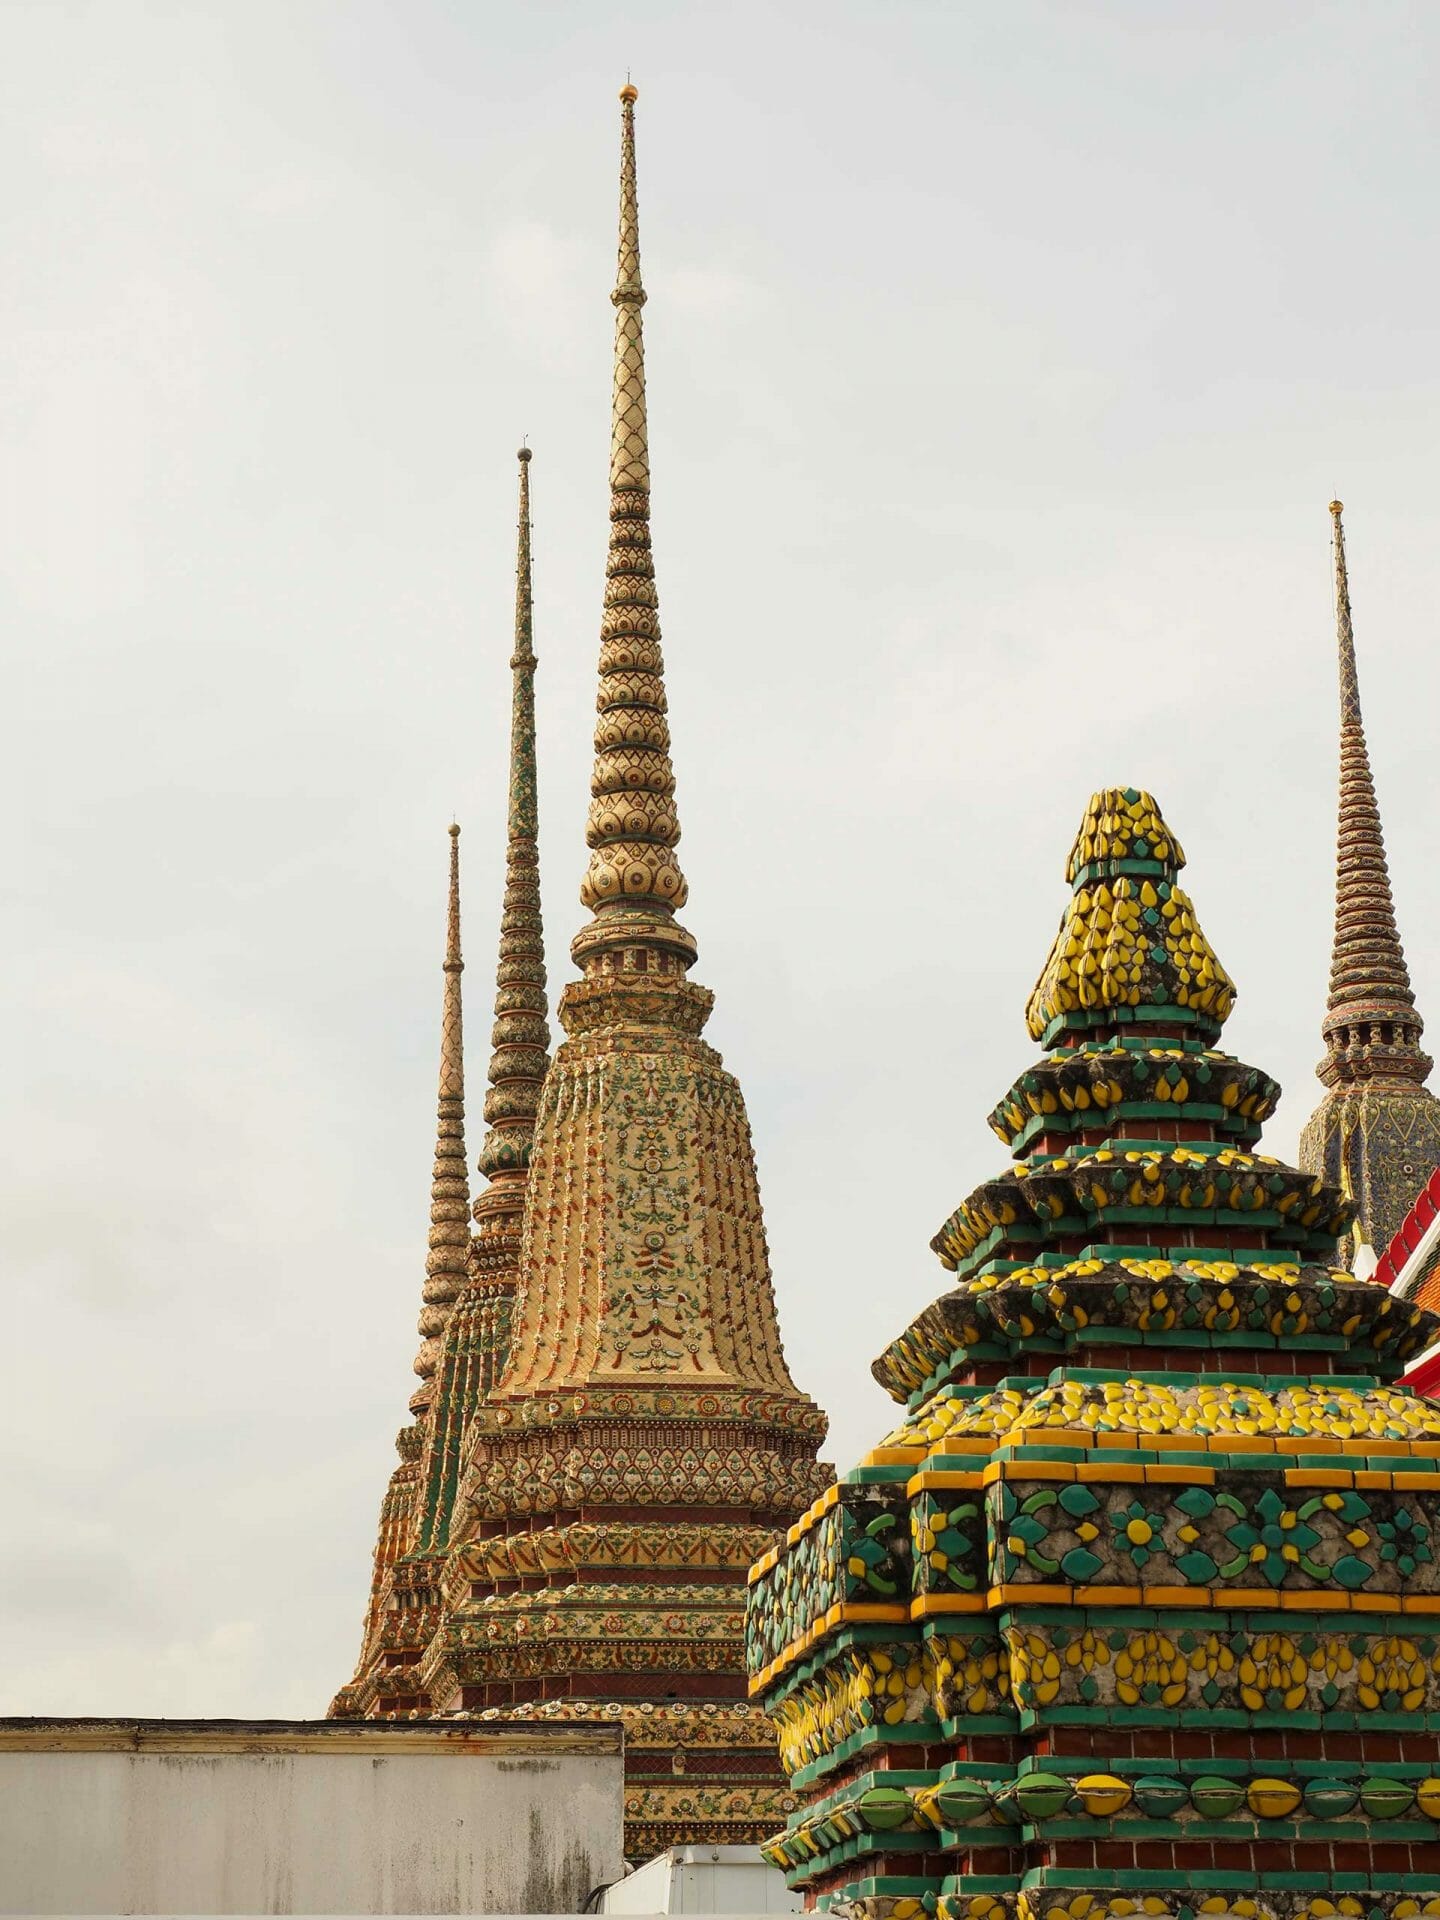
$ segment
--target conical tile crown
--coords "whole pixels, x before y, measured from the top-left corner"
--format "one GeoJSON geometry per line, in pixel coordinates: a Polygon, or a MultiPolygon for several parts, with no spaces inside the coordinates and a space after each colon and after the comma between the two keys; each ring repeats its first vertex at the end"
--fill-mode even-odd
{"type": "Polygon", "coordinates": [[[1066,874],[1074,892],[1026,1010],[1030,1035],[1045,1044],[1061,1029],[1079,1033],[1108,1025],[1136,1025],[1160,1021],[1193,1025],[1213,1039],[1234,1005],[1235,988],[1198,925],[1190,898],[1176,880],[1186,856],[1146,791],[1114,788],[1093,794],[1070,854],[1066,874]]]}

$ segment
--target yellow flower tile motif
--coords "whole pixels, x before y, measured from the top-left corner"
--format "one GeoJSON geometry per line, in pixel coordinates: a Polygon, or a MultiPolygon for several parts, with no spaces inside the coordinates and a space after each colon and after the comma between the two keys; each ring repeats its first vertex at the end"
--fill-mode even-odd
{"type": "MultiPolygon", "coordinates": [[[[1015,1910],[1016,1920],[1174,1920],[1180,1911],[1179,1896],[1148,1894],[1124,1895],[1102,1892],[1057,1892],[1020,1892],[1015,1910]]],[[[1243,1909],[1238,1905],[1222,1909],[1227,1913],[1239,1914],[1243,1909]]]]}
{"type": "Polygon", "coordinates": [[[954,1391],[947,1395],[939,1395],[914,1412],[881,1442],[876,1454],[900,1448],[916,1449],[917,1457],[951,1438],[993,1438],[1009,1432],[1022,1412],[1032,1392],[1009,1386],[976,1396],[966,1396],[954,1391]]]}
{"type": "Polygon", "coordinates": [[[1061,1657],[1048,1637],[1037,1631],[1012,1630],[1007,1636],[1010,1650],[1010,1675],[1017,1697],[1042,1705],[1052,1703],[1060,1695],[1062,1674],[1061,1657]]]}
{"type": "Polygon", "coordinates": [[[896,1725],[927,1718],[931,1711],[933,1679],[922,1648],[889,1651],[873,1647],[850,1650],[814,1680],[792,1690],[773,1710],[782,1767],[790,1776],[867,1727],[896,1725]]]}
{"type": "Polygon", "coordinates": [[[925,1642],[930,1691],[937,1715],[945,1720],[965,1715],[972,1718],[1004,1711],[1011,1702],[1011,1650],[1000,1638],[986,1636],[936,1635],[925,1642]]]}
{"type": "Polygon", "coordinates": [[[1005,1386],[966,1396],[954,1391],[926,1402],[890,1433],[868,1459],[891,1460],[898,1454],[918,1463],[931,1453],[944,1454],[947,1442],[987,1439],[1017,1441],[1043,1438],[1045,1431],[1178,1435],[1203,1440],[1235,1435],[1303,1440],[1313,1436],[1341,1440],[1440,1440],[1440,1407],[1401,1388],[1380,1385],[1364,1390],[1325,1383],[1279,1381],[1272,1388],[1238,1387],[1219,1377],[1195,1387],[1174,1387],[1162,1380],[1130,1377],[1105,1384],[1069,1381],[1027,1389],[1005,1386]]]}
{"type": "Polygon", "coordinates": [[[1175,1641],[1158,1632],[1147,1631],[1132,1636],[1114,1662],[1116,1693],[1122,1703],[1133,1706],[1146,1697],[1143,1689],[1157,1687],[1160,1702],[1166,1706],[1176,1706],[1184,1700],[1187,1690],[1188,1663],[1175,1641]]]}
{"type": "Polygon", "coordinates": [[[1162,1380],[1129,1378],[1107,1383],[1065,1381],[1044,1387],[1025,1401],[1009,1435],[1042,1434],[1045,1428],[1102,1432],[1193,1436],[1260,1435],[1300,1439],[1314,1435],[1337,1439],[1440,1439],[1440,1407],[1400,1388],[1379,1386],[1364,1390],[1302,1380],[1263,1388],[1236,1385],[1220,1378],[1189,1387],[1172,1387],[1162,1380]]]}
{"type": "Polygon", "coordinates": [[[1392,1693],[1399,1696],[1399,1705],[1406,1711],[1417,1711],[1425,1705],[1431,1675],[1440,1665],[1433,1650],[1427,1649],[1429,1660],[1415,1641],[1399,1637],[1376,1638],[1356,1662],[1352,1660],[1357,1676],[1356,1697],[1365,1710],[1376,1710],[1384,1704],[1384,1696],[1392,1693]]]}

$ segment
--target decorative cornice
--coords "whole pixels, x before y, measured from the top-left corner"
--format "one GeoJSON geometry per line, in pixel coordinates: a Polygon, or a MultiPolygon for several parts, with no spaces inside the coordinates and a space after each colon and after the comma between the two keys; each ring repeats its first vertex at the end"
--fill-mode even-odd
{"type": "Polygon", "coordinates": [[[423,1342],[413,1365],[422,1382],[410,1404],[419,1413],[429,1406],[444,1327],[465,1279],[469,1241],[469,1207],[464,1126],[464,1087],[459,886],[458,824],[450,825],[450,863],[436,1143],[432,1181],[431,1222],[420,1328],[423,1342]]]}
{"type": "Polygon", "coordinates": [[[1323,1028],[1327,1053],[1317,1072],[1328,1086],[1381,1078],[1422,1085],[1433,1063],[1418,1045],[1424,1026],[1416,1009],[1395,914],[1380,818],[1361,711],[1342,520],[1342,502],[1332,501],[1340,708],[1340,772],[1335,924],[1327,1013],[1323,1028]]]}
{"type": "Polygon", "coordinates": [[[611,298],[616,310],[610,475],[611,523],[599,667],[598,712],[587,841],[592,854],[580,891],[581,902],[596,915],[571,946],[577,965],[619,948],[659,949],[670,965],[688,966],[696,954],[693,940],[672,918],[687,896],[687,884],[673,852],[681,834],[676,813],[649,516],[650,481],[642,312],[646,297],[641,278],[634,141],[635,88],[623,88],[618,275],[611,298]]]}
{"type": "Polygon", "coordinates": [[[533,647],[533,600],[530,504],[530,449],[519,450],[519,504],[512,674],[512,709],[508,789],[506,873],[485,1113],[487,1128],[477,1164],[491,1185],[477,1199],[474,1212],[481,1241],[518,1236],[540,1088],[549,1063],[550,1034],[538,862],[538,804],[534,683],[537,662],[533,647]]]}

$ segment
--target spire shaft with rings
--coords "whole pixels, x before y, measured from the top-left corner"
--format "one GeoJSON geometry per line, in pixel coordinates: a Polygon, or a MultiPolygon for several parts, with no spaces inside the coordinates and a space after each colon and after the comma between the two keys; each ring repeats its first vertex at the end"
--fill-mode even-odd
{"type": "MultiPolygon", "coordinates": [[[[507,805],[506,881],[501,921],[491,1053],[484,1113],[487,1124],[478,1165],[489,1181],[528,1168],[540,1087],[549,1064],[550,1036],[538,859],[538,795],[534,685],[537,661],[533,645],[533,596],[530,499],[530,448],[518,450],[519,490],[512,670],[512,700],[507,805]]],[[[504,1183],[477,1198],[476,1219],[483,1232],[487,1215],[499,1211],[519,1215],[524,1191],[504,1183]]]]}
{"type": "Polygon", "coordinates": [[[571,948],[577,961],[614,945],[660,946],[688,965],[695,953],[693,939],[672,920],[689,889],[674,853],[679,837],[650,530],[650,476],[642,311],[646,298],[641,276],[636,181],[634,122],[635,87],[621,90],[622,128],[617,280],[611,298],[616,310],[610,463],[611,523],[601,640],[594,761],[586,841],[592,853],[579,895],[596,916],[571,948]]]}
{"type": "Polygon", "coordinates": [[[1341,504],[1331,501],[1340,707],[1340,761],[1335,920],[1327,1011],[1324,1027],[1327,1055],[1318,1071],[1327,1084],[1379,1076],[1423,1082],[1431,1063],[1419,1046],[1422,1023],[1418,1015],[1396,920],[1382,828],[1361,711],[1341,504]]]}
{"type": "Polygon", "coordinates": [[[410,1404],[418,1413],[428,1406],[445,1326],[465,1279],[469,1241],[469,1206],[464,1123],[464,1084],[458,841],[461,828],[453,822],[450,828],[450,860],[438,1094],[437,1133],[431,1195],[431,1221],[422,1310],[419,1323],[422,1343],[413,1366],[422,1383],[410,1404]]]}

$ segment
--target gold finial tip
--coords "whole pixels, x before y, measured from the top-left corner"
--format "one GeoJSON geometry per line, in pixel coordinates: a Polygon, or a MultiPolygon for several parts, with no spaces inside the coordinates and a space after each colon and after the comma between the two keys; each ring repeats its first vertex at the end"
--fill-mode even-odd
{"type": "Polygon", "coordinates": [[[624,104],[632,104],[638,99],[638,91],[628,80],[626,84],[621,90],[618,97],[624,104]]]}
{"type": "Polygon", "coordinates": [[[1338,500],[1332,500],[1329,505],[1329,510],[1331,514],[1337,517],[1343,512],[1343,503],[1338,500]]]}
{"type": "Polygon", "coordinates": [[[523,463],[528,463],[532,457],[532,451],[527,446],[523,446],[517,450],[517,458],[523,463]]]}
{"type": "Polygon", "coordinates": [[[452,838],[458,837],[461,830],[458,822],[452,821],[447,830],[452,838]]]}

